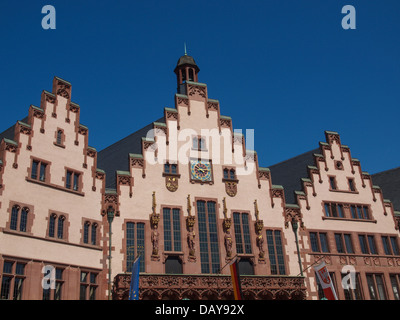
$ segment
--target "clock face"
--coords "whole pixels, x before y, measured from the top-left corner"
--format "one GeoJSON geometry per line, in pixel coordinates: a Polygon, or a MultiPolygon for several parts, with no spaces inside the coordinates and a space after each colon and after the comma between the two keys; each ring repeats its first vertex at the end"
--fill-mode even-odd
{"type": "Polygon", "coordinates": [[[210,181],[212,180],[211,169],[211,163],[208,161],[191,160],[191,175],[192,179],[202,181],[210,181]]]}

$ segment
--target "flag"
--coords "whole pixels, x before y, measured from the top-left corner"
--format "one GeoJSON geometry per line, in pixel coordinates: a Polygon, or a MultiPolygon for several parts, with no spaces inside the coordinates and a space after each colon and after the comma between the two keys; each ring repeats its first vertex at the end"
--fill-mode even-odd
{"type": "Polygon", "coordinates": [[[318,278],[320,285],[321,285],[324,292],[325,297],[329,300],[338,300],[332,280],[330,276],[327,268],[324,261],[322,263],[314,267],[315,272],[318,278]]]}
{"type": "Polygon", "coordinates": [[[140,259],[140,255],[134,262],[132,267],[131,282],[129,292],[129,300],[139,300],[139,279],[140,259]]]}
{"type": "Polygon", "coordinates": [[[233,287],[234,295],[234,299],[237,300],[242,300],[242,294],[240,284],[239,270],[238,267],[237,258],[235,258],[230,264],[231,276],[233,287]]]}

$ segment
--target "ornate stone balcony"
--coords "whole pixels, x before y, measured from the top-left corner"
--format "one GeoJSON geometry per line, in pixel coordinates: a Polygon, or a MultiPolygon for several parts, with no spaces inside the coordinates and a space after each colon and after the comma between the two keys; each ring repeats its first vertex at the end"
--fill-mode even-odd
{"type": "MultiPolygon", "coordinates": [[[[140,274],[139,281],[139,291],[140,299],[147,300],[178,300],[182,299],[199,300],[234,300],[231,278],[229,275],[193,275],[181,274],[177,275],[165,274],[140,274]]],[[[241,276],[241,286],[244,299],[249,300],[270,300],[274,299],[287,300],[291,299],[296,300],[306,299],[306,288],[304,282],[304,278],[292,276],[241,276]]],[[[114,278],[113,295],[113,299],[120,300],[124,300],[128,299],[131,278],[131,274],[119,274],[114,278]]]]}

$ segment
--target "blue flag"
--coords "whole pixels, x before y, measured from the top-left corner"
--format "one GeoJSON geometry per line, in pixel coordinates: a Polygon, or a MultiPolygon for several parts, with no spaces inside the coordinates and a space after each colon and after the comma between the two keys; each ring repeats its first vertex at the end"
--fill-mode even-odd
{"type": "Polygon", "coordinates": [[[129,300],[139,300],[139,279],[140,259],[140,255],[135,261],[133,264],[132,268],[131,281],[129,292],[129,300]]]}

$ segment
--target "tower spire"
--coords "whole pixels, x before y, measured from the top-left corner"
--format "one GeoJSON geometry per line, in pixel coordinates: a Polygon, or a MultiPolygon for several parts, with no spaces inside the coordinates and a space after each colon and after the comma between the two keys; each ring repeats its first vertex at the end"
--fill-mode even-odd
{"type": "Polygon", "coordinates": [[[187,56],[186,42],[184,42],[184,55],[187,56]]]}

